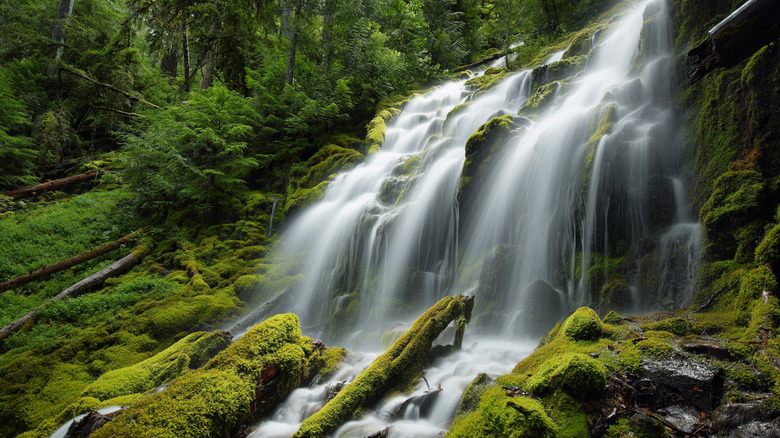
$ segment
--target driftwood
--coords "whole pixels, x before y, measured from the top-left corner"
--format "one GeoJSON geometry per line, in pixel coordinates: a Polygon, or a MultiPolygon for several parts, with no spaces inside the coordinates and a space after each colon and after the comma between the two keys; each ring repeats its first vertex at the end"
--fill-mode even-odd
{"type": "Polygon", "coordinates": [[[0,342],[10,335],[34,320],[35,316],[42,307],[50,302],[57,300],[64,300],[74,296],[101,283],[111,277],[123,274],[129,270],[143,258],[145,250],[143,247],[138,250],[132,252],[118,261],[69,287],[45,303],[11,324],[0,330],[0,342]]]}
{"type": "Polygon", "coordinates": [[[719,67],[732,67],[753,54],[758,49],[780,37],[780,3],[776,0],[749,0],[710,30],[705,41],[689,51],[688,55],[692,60],[693,66],[688,75],[689,84],[695,83],[711,71],[719,67]]]}
{"type": "Polygon", "coordinates": [[[30,282],[42,279],[52,274],[77,265],[100,256],[117,249],[126,244],[134,240],[138,235],[146,232],[149,228],[146,228],[127,235],[115,241],[101,245],[91,250],[59,262],[38,269],[25,275],[4,281],[0,285],[0,292],[16,288],[30,282]]]}
{"type": "Polygon", "coordinates": [[[82,182],[88,181],[94,179],[98,176],[98,170],[90,172],[50,181],[32,186],[22,188],[4,193],[4,195],[17,199],[53,190],[56,190],[82,182]]]}

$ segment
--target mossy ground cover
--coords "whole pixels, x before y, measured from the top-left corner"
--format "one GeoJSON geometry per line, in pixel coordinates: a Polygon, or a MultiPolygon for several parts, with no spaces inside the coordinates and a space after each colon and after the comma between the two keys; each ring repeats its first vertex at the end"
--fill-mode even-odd
{"type": "MultiPolygon", "coordinates": [[[[46,436],[81,407],[87,410],[105,406],[108,401],[130,402],[138,393],[126,395],[122,392],[97,390],[95,386],[100,376],[127,367],[137,367],[130,375],[150,374],[151,378],[133,387],[144,387],[173,376],[200,361],[189,354],[178,354],[152,365],[140,365],[197,330],[212,330],[220,322],[234,317],[255,292],[254,286],[264,278],[267,266],[260,262],[266,253],[267,235],[273,195],[254,192],[236,207],[235,222],[206,225],[163,226],[153,229],[144,244],[151,248],[143,262],[128,273],[108,280],[100,287],[75,298],[48,304],[40,310],[35,323],[5,340],[0,358],[0,435],[12,436],[29,429],[32,436],[46,436]],[[87,387],[95,388],[96,393],[82,394],[87,387]]],[[[17,248],[15,258],[21,254],[45,264],[50,262],[41,251],[52,247],[53,259],[60,260],[60,253],[86,250],[143,225],[139,222],[118,220],[122,210],[116,207],[125,197],[120,189],[97,191],[48,203],[30,204],[0,218],[0,225],[9,233],[1,233],[3,239],[12,237],[17,248]]],[[[111,253],[108,259],[85,264],[56,275],[47,281],[29,284],[26,288],[40,287],[41,291],[31,295],[9,290],[1,296],[4,325],[40,305],[44,300],[121,256],[111,253]]],[[[5,266],[17,263],[3,252],[5,266]]]]}

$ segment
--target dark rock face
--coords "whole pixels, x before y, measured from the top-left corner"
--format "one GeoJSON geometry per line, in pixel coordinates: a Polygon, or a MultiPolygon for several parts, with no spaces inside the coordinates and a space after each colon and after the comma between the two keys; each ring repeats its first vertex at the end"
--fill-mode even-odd
{"type": "Polygon", "coordinates": [[[707,357],[722,360],[726,360],[730,358],[730,354],[724,342],[704,340],[688,340],[686,341],[682,341],[677,345],[684,351],[697,354],[707,357]]]}
{"type": "Polygon", "coordinates": [[[716,433],[726,431],[731,431],[731,434],[726,434],[726,436],[775,436],[780,437],[780,409],[767,403],[766,397],[765,398],[745,403],[725,403],[714,412],[712,418],[712,431],[716,433]],[[762,430],[774,431],[774,435],[761,434],[762,430]],[[766,428],[773,425],[773,428],[766,428]]]}
{"type": "Polygon", "coordinates": [[[709,412],[717,406],[723,391],[723,379],[719,370],[705,362],[688,358],[673,357],[661,360],[644,360],[641,371],[641,376],[653,382],[660,383],[677,392],[688,402],[700,410],[709,412]]]}
{"type": "Polygon", "coordinates": [[[87,438],[94,432],[113,419],[117,415],[123,411],[121,410],[104,415],[101,414],[96,411],[92,411],[79,421],[74,421],[68,430],[65,436],[67,438],[87,438]]]}

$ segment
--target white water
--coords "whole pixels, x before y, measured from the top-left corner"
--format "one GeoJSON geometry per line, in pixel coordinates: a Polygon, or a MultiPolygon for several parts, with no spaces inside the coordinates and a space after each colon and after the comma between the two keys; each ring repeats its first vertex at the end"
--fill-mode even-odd
{"type": "MultiPolygon", "coordinates": [[[[639,68],[634,67],[646,3],[639,4],[595,40],[586,69],[572,82],[561,84],[549,108],[512,134],[502,151],[496,153],[477,192],[460,206],[457,197],[466,141],[483,123],[498,115],[517,112],[530,95],[531,71],[516,72],[488,92],[473,94],[463,81],[447,83],[427,94],[413,98],[389,124],[382,150],[330,182],[322,200],[302,212],[283,232],[277,254],[289,277],[299,274],[289,302],[276,310],[297,313],[307,334],[330,344],[376,351],[382,333],[412,320],[444,295],[477,291],[474,321],[470,330],[480,335],[476,348],[451,355],[429,368],[428,380],[433,388],[441,382],[443,390],[429,418],[419,419],[412,413],[391,423],[391,436],[435,436],[447,427],[464,387],[480,372],[506,373],[531,350],[517,339],[537,339],[528,322],[543,312],[547,329],[578,305],[600,306],[598,289],[615,276],[630,285],[634,311],[679,307],[690,303],[698,257],[699,227],[689,219],[679,128],[671,103],[671,41],[664,1],[645,39],[645,57],[639,68]],[[497,284],[479,284],[499,258],[501,253],[505,264],[497,284]],[[607,111],[614,111],[610,133],[589,141],[607,111]],[[639,282],[647,268],[657,281],[651,286],[639,282]],[[619,260],[624,268],[616,273],[603,259],[619,260]],[[642,263],[654,253],[656,264],[642,263]],[[447,114],[464,101],[467,106],[447,114]]],[[[296,390],[274,416],[254,432],[253,437],[290,436],[300,422],[323,402],[327,382],[314,387],[296,390]]],[[[380,431],[388,424],[383,413],[402,403],[405,396],[385,401],[374,413],[343,426],[333,436],[362,436],[380,431]]],[[[352,380],[367,362],[359,361],[334,379],[352,380]]],[[[559,51],[547,61],[556,62],[564,53],[559,51]]],[[[426,390],[423,382],[416,393],[426,390]]]]}

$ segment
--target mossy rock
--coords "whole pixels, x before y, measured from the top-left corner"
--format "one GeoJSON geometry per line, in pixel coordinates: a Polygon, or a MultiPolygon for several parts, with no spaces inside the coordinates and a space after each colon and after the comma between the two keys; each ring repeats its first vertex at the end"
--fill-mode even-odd
{"type": "Polygon", "coordinates": [[[563,390],[573,397],[583,400],[598,396],[605,389],[607,378],[606,369],[599,361],[581,353],[567,353],[560,356],[551,358],[544,362],[538,371],[528,382],[528,388],[533,392],[539,394],[547,394],[559,388],[563,390]]]}
{"type": "Polygon", "coordinates": [[[561,82],[551,82],[541,86],[537,90],[518,111],[517,115],[534,118],[539,115],[551,105],[559,94],[563,85],[561,82]]]}
{"type": "Polygon", "coordinates": [[[526,397],[508,397],[503,389],[494,385],[483,393],[478,407],[474,410],[458,416],[454,423],[445,436],[449,438],[472,437],[485,437],[494,438],[505,437],[528,438],[550,438],[558,436],[558,428],[549,416],[539,401],[526,397]]]}
{"type": "Polygon", "coordinates": [[[320,354],[310,339],[302,336],[297,317],[291,314],[275,315],[254,327],[241,338],[202,367],[175,379],[165,391],[148,396],[138,402],[94,433],[92,437],[171,436],[204,437],[229,436],[240,423],[268,412],[302,381],[317,370],[309,358],[320,354]]]}
{"type": "Polygon", "coordinates": [[[458,407],[457,414],[459,416],[469,412],[473,411],[478,407],[480,399],[485,390],[494,384],[494,379],[491,379],[489,375],[485,373],[481,373],[476,377],[474,378],[464,392],[458,407]]]}
{"type": "Polygon", "coordinates": [[[586,307],[581,307],[574,312],[571,316],[567,318],[563,324],[563,332],[569,338],[575,340],[587,340],[591,341],[597,339],[603,334],[604,324],[593,309],[586,307]]]}
{"type": "Polygon", "coordinates": [[[691,333],[692,326],[686,319],[679,317],[673,317],[654,322],[641,325],[642,330],[664,331],[672,333],[678,336],[685,336],[691,333]]]}
{"type": "Polygon", "coordinates": [[[755,251],[755,261],[760,264],[771,266],[777,274],[777,269],[780,269],[780,224],[776,224],[768,231],[755,251]]]}
{"type": "Polygon", "coordinates": [[[621,279],[614,279],[603,286],[600,292],[601,302],[601,309],[608,310],[626,311],[633,308],[631,286],[621,279]]]}
{"type": "Polygon", "coordinates": [[[604,317],[602,321],[607,324],[618,325],[625,324],[626,322],[624,318],[614,311],[609,311],[609,313],[604,317]]]}
{"type": "Polygon", "coordinates": [[[191,368],[197,368],[230,344],[230,335],[225,332],[197,332],[187,336],[156,355],[148,359],[128,367],[107,372],[86,388],[81,395],[85,397],[93,397],[99,400],[103,400],[147,391],[161,385],[165,382],[176,377],[191,368]]]}
{"type": "Polygon", "coordinates": [[[564,309],[558,292],[545,281],[538,279],[521,292],[522,302],[522,318],[525,332],[529,337],[536,338],[548,332],[560,319],[564,313],[564,309]]]}
{"type": "Polygon", "coordinates": [[[465,146],[465,152],[466,158],[463,165],[458,197],[468,204],[468,197],[470,193],[486,173],[512,131],[520,126],[509,113],[501,116],[493,118],[481,126],[468,139],[465,146]]]}

